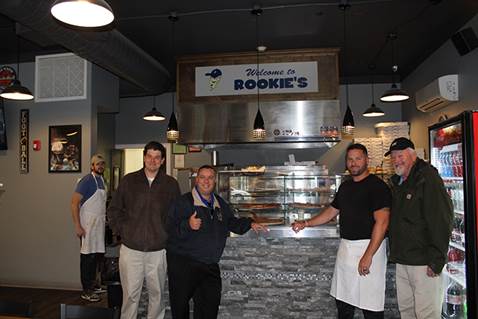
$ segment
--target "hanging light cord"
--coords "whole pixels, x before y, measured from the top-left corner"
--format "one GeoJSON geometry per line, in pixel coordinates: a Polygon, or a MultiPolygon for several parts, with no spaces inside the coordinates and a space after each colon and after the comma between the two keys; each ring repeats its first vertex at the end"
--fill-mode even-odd
{"type": "MultiPolygon", "coordinates": [[[[173,58],[173,66],[175,69],[175,63],[176,59],[175,54],[175,24],[178,19],[176,12],[172,12],[169,16],[168,19],[172,22],[171,37],[171,46],[173,58]]],[[[174,80],[173,85],[173,91],[171,95],[172,103],[172,114],[174,114],[175,105],[174,96],[175,89],[174,80]]]]}
{"type": "Polygon", "coordinates": [[[20,77],[20,40],[17,34],[16,39],[17,44],[16,42],[17,51],[16,49],[17,61],[17,74],[16,79],[17,81],[20,77]]]}
{"type": "Polygon", "coordinates": [[[257,102],[258,110],[260,110],[260,97],[259,80],[259,18],[258,20],[260,13],[257,9],[256,14],[256,77],[257,97],[257,102]]]}
{"type": "Polygon", "coordinates": [[[346,102],[347,108],[349,105],[349,93],[348,80],[346,76],[347,55],[346,40],[346,11],[350,6],[346,0],[345,2],[339,5],[339,9],[343,10],[343,29],[344,30],[343,35],[343,54],[344,60],[343,67],[344,73],[343,71],[345,83],[346,89],[346,102]]]}

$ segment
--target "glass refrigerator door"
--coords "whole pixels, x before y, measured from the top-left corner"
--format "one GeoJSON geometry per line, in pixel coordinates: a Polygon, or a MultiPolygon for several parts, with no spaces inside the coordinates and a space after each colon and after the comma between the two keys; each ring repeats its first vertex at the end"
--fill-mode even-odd
{"type": "Polygon", "coordinates": [[[462,122],[456,122],[430,131],[430,152],[431,164],[437,168],[444,182],[447,191],[452,200],[454,208],[454,217],[453,228],[448,251],[448,260],[444,272],[445,276],[445,292],[442,313],[443,318],[467,318],[466,313],[466,278],[465,255],[465,235],[463,167],[462,122]]]}

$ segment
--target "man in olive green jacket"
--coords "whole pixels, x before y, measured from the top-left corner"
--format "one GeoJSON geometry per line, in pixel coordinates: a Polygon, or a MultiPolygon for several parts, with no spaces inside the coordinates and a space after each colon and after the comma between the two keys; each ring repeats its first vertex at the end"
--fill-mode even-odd
{"type": "Polygon", "coordinates": [[[392,193],[393,197],[389,230],[390,248],[390,261],[397,263],[396,274],[397,294],[398,304],[402,319],[413,318],[441,318],[441,306],[443,298],[443,281],[441,274],[446,262],[448,246],[452,229],[453,215],[453,208],[451,200],[445,189],[443,182],[437,171],[434,167],[417,157],[413,144],[409,139],[399,138],[394,140],[385,156],[391,154],[391,158],[396,174],[392,178],[392,193]]]}

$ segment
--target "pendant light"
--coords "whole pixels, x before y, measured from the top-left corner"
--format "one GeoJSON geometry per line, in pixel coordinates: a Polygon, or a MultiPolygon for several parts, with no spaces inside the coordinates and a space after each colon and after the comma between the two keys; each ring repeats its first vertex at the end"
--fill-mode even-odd
{"type": "Polygon", "coordinates": [[[155,98],[153,95],[153,106],[152,110],[146,113],[143,117],[144,120],[149,121],[160,121],[165,120],[165,119],[164,115],[157,110],[155,106],[155,98]]]}
{"type": "Polygon", "coordinates": [[[30,90],[26,87],[22,85],[18,79],[20,75],[20,40],[17,35],[16,42],[17,40],[17,72],[15,80],[13,80],[11,85],[5,88],[0,95],[2,97],[6,99],[17,100],[32,100],[34,97],[30,90]]]}
{"type": "MultiPolygon", "coordinates": [[[[372,103],[370,107],[366,109],[362,115],[365,117],[379,117],[385,115],[384,111],[375,105],[374,100],[374,81],[373,76],[372,74],[371,83],[371,98],[372,103]]],[[[373,66],[369,66],[369,69],[372,70],[376,67],[373,66]]]]}
{"type": "Polygon", "coordinates": [[[399,102],[408,100],[411,97],[403,90],[398,88],[395,82],[395,75],[398,70],[398,66],[395,62],[395,42],[398,36],[394,33],[390,33],[388,38],[391,42],[392,52],[392,83],[391,88],[382,95],[380,99],[383,102],[399,102]]]}
{"type": "Polygon", "coordinates": [[[50,11],[54,18],[68,25],[79,27],[92,28],[105,26],[113,22],[114,16],[112,9],[108,3],[104,0],[56,0],[50,11]]]}
{"type": "Polygon", "coordinates": [[[348,80],[346,76],[346,69],[345,67],[347,62],[346,39],[346,10],[350,8],[348,1],[344,1],[343,3],[339,4],[339,9],[343,11],[343,33],[344,31],[343,38],[344,38],[343,43],[344,48],[343,49],[343,57],[344,61],[343,65],[344,73],[343,71],[344,76],[346,92],[346,104],[347,106],[342,125],[342,132],[348,135],[352,135],[354,131],[355,125],[353,114],[349,105],[349,93],[348,80]]]}
{"type": "Polygon", "coordinates": [[[263,118],[260,109],[260,100],[259,77],[259,54],[265,51],[266,47],[259,44],[259,16],[262,15],[263,11],[259,6],[254,6],[253,11],[252,9],[251,14],[255,15],[256,27],[256,76],[257,98],[257,111],[254,122],[253,126],[252,135],[253,140],[263,140],[266,136],[266,132],[263,118]]]}
{"type": "MultiPolygon", "coordinates": [[[[172,99],[171,98],[172,104],[172,112],[168,123],[167,132],[167,140],[170,142],[177,142],[179,138],[179,130],[177,121],[174,110],[175,103],[174,98],[175,86],[173,86],[173,91],[171,95],[172,99]]],[[[168,18],[172,24],[171,45],[174,64],[175,66],[175,23],[178,19],[176,12],[172,12],[168,18]]]]}

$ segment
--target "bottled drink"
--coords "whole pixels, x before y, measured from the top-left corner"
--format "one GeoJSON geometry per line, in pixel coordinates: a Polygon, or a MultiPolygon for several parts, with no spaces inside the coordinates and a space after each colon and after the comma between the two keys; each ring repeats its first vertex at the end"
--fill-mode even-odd
{"type": "Polygon", "coordinates": [[[447,254],[448,260],[448,264],[447,262],[446,268],[449,273],[454,274],[458,273],[463,266],[464,261],[464,257],[465,257],[463,252],[453,247],[450,247],[448,251],[448,256],[447,254]]]}
{"type": "Polygon", "coordinates": [[[456,282],[452,281],[448,287],[445,300],[446,304],[446,314],[447,318],[463,318],[464,310],[464,303],[463,305],[464,297],[464,292],[462,288],[456,282]]]}
{"type": "Polygon", "coordinates": [[[460,240],[460,242],[464,247],[465,243],[465,223],[464,218],[462,218],[460,223],[459,226],[460,240]]]}

